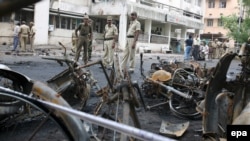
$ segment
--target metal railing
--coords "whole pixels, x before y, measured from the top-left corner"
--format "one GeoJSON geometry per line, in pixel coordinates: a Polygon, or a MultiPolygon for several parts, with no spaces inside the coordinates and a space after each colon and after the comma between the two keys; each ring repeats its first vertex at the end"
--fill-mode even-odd
{"type": "Polygon", "coordinates": [[[163,35],[161,35],[151,34],[150,43],[166,44],[168,44],[168,37],[163,35]]]}
{"type": "Polygon", "coordinates": [[[173,12],[177,14],[186,16],[190,18],[193,17],[191,18],[198,19],[202,19],[203,16],[198,14],[183,10],[183,9],[178,8],[168,5],[158,2],[154,1],[140,0],[140,4],[146,5],[149,6],[156,8],[159,8],[165,10],[169,12],[173,12]]]}

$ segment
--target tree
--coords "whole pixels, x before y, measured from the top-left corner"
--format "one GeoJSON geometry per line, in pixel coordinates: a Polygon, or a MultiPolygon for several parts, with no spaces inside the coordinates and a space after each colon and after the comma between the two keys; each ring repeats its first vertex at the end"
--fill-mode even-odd
{"type": "Polygon", "coordinates": [[[232,38],[238,42],[241,43],[246,42],[248,38],[250,35],[250,16],[249,18],[250,12],[250,1],[248,0],[243,0],[244,17],[239,17],[238,15],[234,14],[227,16],[223,17],[225,16],[220,17],[222,18],[223,25],[225,29],[229,29],[227,30],[229,31],[227,36],[232,38]]]}

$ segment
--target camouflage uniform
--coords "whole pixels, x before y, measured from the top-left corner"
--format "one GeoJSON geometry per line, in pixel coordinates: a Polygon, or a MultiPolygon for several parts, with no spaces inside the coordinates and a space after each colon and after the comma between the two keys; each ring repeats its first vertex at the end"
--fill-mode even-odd
{"type": "Polygon", "coordinates": [[[92,29],[90,25],[89,27],[88,21],[88,17],[86,14],[84,17],[84,23],[81,23],[75,31],[76,36],[78,39],[77,48],[75,49],[77,49],[75,57],[75,61],[78,61],[80,56],[80,53],[82,49],[82,45],[83,47],[83,59],[85,66],[88,62],[88,51],[89,39],[92,38],[92,29]],[[77,33],[79,29],[80,33],[79,38],[77,34],[77,33]]]}

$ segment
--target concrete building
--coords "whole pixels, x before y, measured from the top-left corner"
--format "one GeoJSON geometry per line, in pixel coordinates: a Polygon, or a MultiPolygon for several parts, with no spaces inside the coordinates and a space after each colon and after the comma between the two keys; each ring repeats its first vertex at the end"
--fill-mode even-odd
{"type": "Polygon", "coordinates": [[[227,39],[227,30],[223,28],[223,23],[221,19],[221,16],[227,16],[233,14],[239,15],[240,5],[239,0],[206,0],[206,4],[204,20],[204,31],[202,35],[201,34],[201,38],[206,39],[210,39],[212,40],[217,39],[223,41],[226,37],[227,39]]]}
{"type": "Polygon", "coordinates": [[[12,30],[14,26],[14,22],[25,20],[27,22],[34,21],[37,32],[35,42],[36,45],[49,44],[57,44],[58,41],[70,46],[72,30],[82,21],[83,14],[87,13],[93,21],[94,37],[95,41],[101,43],[102,36],[107,16],[110,15],[114,17],[114,22],[117,26],[119,30],[119,38],[118,42],[121,49],[125,47],[127,27],[129,20],[129,16],[132,11],[136,11],[138,14],[138,19],[141,23],[142,29],[137,46],[139,48],[147,48],[153,51],[161,51],[164,49],[171,50],[175,50],[177,40],[179,40],[183,43],[188,34],[201,34],[203,27],[205,0],[86,0],[82,1],[76,0],[44,0],[34,5],[24,8],[15,12],[11,15],[6,15],[6,17],[2,18],[0,22],[1,29],[0,30],[0,43],[4,42],[11,43],[12,41],[12,30]]]}

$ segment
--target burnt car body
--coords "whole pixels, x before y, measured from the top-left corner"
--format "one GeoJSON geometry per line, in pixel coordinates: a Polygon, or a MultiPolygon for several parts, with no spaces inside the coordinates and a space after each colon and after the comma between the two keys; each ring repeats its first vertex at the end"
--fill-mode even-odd
{"type": "Polygon", "coordinates": [[[250,70],[250,62],[249,58],[250,52],[250,46],[248,43],[244,43],[241,48],[239,54],[233,53],[228,53],[223,56],[219,61],[211,78],[207,89],[202,113],[203,117],[203,135],[205,140],[218,140],[222,138],[226,138],[227,132],[227,125],[249,125],[250,123],[249,117],[250,111],[250,94],[249,96],[250,88],[249,78],[250,70]],[[230,65],[232,61],[235,57],[239,57],[241,64],[241,71],[236,75],[235,79],[227,80],[227,73],[229,69],[230,65]]]}

